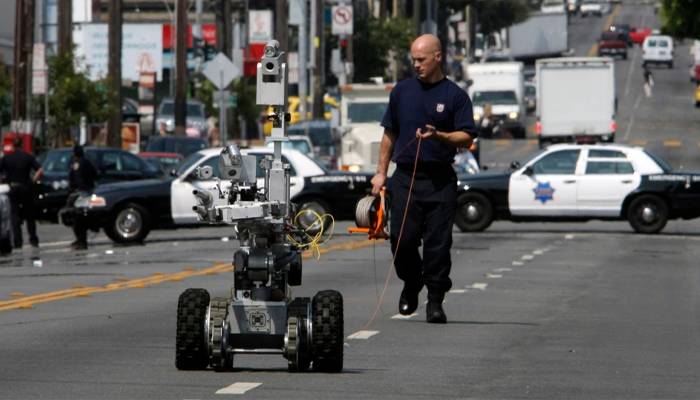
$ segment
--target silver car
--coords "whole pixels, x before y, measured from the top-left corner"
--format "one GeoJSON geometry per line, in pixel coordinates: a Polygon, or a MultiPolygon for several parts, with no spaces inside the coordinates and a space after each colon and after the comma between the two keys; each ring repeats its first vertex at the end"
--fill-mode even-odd
{"type": "MultiPolygon", "coordinates": [[[[187,128],[194,128],[199,132],[199,136],[204,138],[207,134],[207,124],[204,104],[197,100],[187,100],[187,109],[186,124],[187,128]]],[[[175,130],[174,99],[164,99],[159,106],[156,121],[156,130],[160,129],[161,124],[165,124],[165,128],[166,132],[171,133],[175,130]]]]}

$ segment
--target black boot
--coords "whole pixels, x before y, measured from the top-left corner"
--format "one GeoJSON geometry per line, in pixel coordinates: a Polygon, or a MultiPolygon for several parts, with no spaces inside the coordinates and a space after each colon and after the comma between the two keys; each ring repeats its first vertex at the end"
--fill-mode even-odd
{"type": "Polygon", "coordinates": [[[416,310],[418,306],[418,294],[420,290],[411,290],[405,286],[401,293],[399,301],[399,313],[403,315],[409,315],[413,314],[416,310]]]}
{"type": "Polygon", "coordinates": [[[439,323],[443,324],[447,322],[446,316],[442,307],[442,302],[428,301],[426,308],[426,321],[429,323],[439,323]]]}

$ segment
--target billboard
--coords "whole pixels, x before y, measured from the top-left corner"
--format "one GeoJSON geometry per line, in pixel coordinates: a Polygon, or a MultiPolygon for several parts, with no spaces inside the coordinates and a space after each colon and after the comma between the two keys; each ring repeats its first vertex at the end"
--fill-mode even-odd
{"type": "MultiPolygon", "coordinates": [[[[122,32],[122,79],[138,81],[141,72],[155,72],[158,81],[162,81],[163,49],[162,36],[162,24],[124,24],[122,32]]],[[[76,56],[82,59],[81,66],[88,69],[90,79],[97,80],[106,77],[108,72],[108,24],[96,23],[94,24],[75,24],[73,32],[73,41],[76,47],[75,52],[76,56]]]]}

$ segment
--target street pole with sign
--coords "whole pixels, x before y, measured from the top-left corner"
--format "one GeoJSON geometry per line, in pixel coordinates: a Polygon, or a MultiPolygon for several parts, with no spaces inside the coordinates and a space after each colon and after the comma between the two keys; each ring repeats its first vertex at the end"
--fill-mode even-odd
{"type": "Polygon", "coordinates": [[[222,145],[226,146],[227,138],[227,130],[226,111],[230,96],[230,92],[226,90],[231,81],[241,75],[240,69],[223,53],[219,53],[212,61],[207,62],[202,72],[206,78],[214,84],[218,89],[215,100],[219,103],[219,125],[222,145]]]}

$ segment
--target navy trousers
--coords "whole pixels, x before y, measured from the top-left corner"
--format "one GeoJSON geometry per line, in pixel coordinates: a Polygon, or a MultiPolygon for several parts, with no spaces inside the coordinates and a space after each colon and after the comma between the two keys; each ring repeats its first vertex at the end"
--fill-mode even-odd
{"type": "Polygon", "coordinates": [[[428,288],[428,300],[442,302],[445,292],[449,291],[452,285],[450,277],[451,263],[452,228],[455,216],[457,191],[455,174],[451,167],[445,168],[428,168],[422,167],[415,180],[409,205],[406,204],[408,196],[412,170],[412,166],[400,166],[393,175],[389,187],[391,196],[390,203],[391,252],[395,255],[395,266],[397,274],[408,290],[420,291],[424,285],[428,288]],[[406,205],[408,209],[403,230],[399,243],[399,236],[406,205]],[[419,250],[422,245],[422,256],[419,250]]]}

